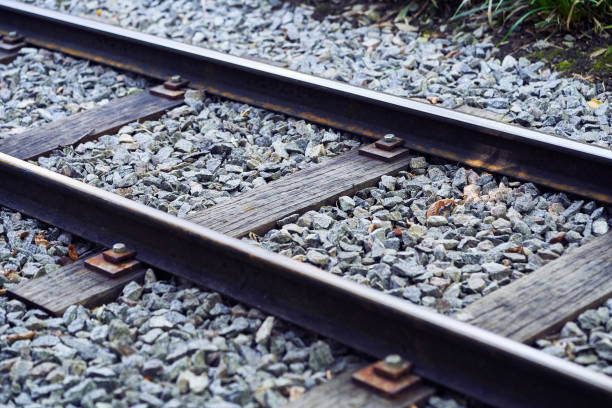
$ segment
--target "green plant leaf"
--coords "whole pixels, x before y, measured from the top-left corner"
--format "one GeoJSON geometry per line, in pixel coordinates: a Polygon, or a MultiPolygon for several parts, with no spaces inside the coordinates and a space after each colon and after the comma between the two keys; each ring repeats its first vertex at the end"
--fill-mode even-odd
{"type": "Polygon", "coordinates": [[[541,11],[547,10],[549,8],[547,7],[540,7],[529,11],[522,16],[513,24],[509,30],[502,39],[495,47],[499,47],[509,36],[522,22],[530,16],[541,11]]]}
{"type": "Polygon", "coordinates": [[[400,20],[405,19],[409,10],[412,5],[412,2],[411,2],[399,12],[395,20],[397,21],[400,20]]]}

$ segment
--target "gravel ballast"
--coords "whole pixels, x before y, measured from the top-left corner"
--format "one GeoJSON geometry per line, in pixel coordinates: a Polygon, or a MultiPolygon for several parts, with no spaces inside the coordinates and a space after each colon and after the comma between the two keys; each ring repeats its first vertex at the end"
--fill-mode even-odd
{"type": "Polygon", "coordinates": [[[26,217],[20,213],[0,207],[0,289],[7,287],[25,280],[40,277],[52,272],[60,267],[59,264],[68,260],[70,247],[74,248],[74,255],[81,256],[94,249],[94,245],[58,228],[47,225],[37,220],[26,217]]]}
{"type": "Polygon", "coordinates": [[[107,103],[112,100],[140,91],[148,86],[148,81],[143,78],[128,74],[82,60],[72,58],[60,53],[34,48],[22,48],[15,60],[7,65],[0,65],[0,139],[68,116],[107,103]]]}
{"type": "Polygon", "coordinates": [[[551,355],[579,364],[593,370],[612,376],[612,297],[599,307],[590,309],[582,313],[573,321],[567,322],[560,331],[535,342],[536,347],[551,355]]]}
{"type": "Polygon", "coordinates": [[[601,83],[593,84],[580,79],[563,77],[542,62],[499,54],[485,28],[451,33],[449,28],[441,29],[448,37],[438,38],[421,35],[413,28],[397,25],[380,27],[375,24],[356,27],[355,18],[366,15],[368,6],[359,4],[340,16],[329,16],[320,21],[312,18],[314,9],[308,6],[297,6],[277,0],[258,0],[240,1],[208,0],[202,3],[195,0],[132,1],[124,0],[109,2],[96,0],[85,2],[74,1],[35,0],[27,2],[94,19],[98,13],[103,21],[150,34],[193,44],[236,55],[264,59],[291,69],[405,97],[431,98],[448,109],[466,105],[500,113],[514,123],[564,137],[609,148],[612,144],[612,92],[606,91],[601,83]]]}
{"type": "Polygon", "coordinates": [[[341,346],[318,337],[261,312],[226,300],[216,293],[156,280],[153,271],[148,270],[143,286],[133,282],[126,286],[119,301],[91,310],[72,305],[60,318],[50,318],[38,310],[27,310],[21,302],[0,297],[0,401],[5,406],[58,406],[115,407],[119,406],[236,408],[241,407],[278,407],[343,370],[347,364],[362,361],[341,346]]]}
{"type": "Polygon", "coordinates": [[[359,139],[350,135],[242,104],[205,96],[199,91],[188,91],[185,105],[174,109],[158,120],[127,125],[114,135],[103,136],[97,140],[57,150],[37,161],[41,166],[135,200],[180,217],[222,202],[237,194],[267,183],[294,172],[312,163],[320,162],[360,145],[359,139]]]}
{"type": "Polygon", "coordinates": [[[365,189],[352,196],[339,197],[336,206],[325,206],[316,211],[292,215],[277,222],[277,228],[270,231],[258,240],[249,241],[298,260],[310,263],[339,276],[444,313],[452,313],[596,237],[605,234],[612,224],[612,211],[598,203],[571,197],[563,193],[542,191],[531,183],[524,183],[451,164],[431,164],[423,156],[410,158],[410,168],[395,176],[383,176],[375,187],[365,189]]]}
{"type": "MultiPolygon", "coordinates": [[[[26,308],[24,304],[0,294],[0,405],[8,407],[78,406],[102,408],[119,406],[235,408],[240,407],[279,407],[315,386],[332,378],[353,364],[364,365],[364,359],[338,344],[319,337],[257,310],[229,301],[217,293],[167,281],[158,281],[153,270],[147,270],[144,286],[133,282],[126,286],[117,301],[91,310],[72,305],[60,318],[50,317],[40,310],[26,308]]],[[[4,209],[0,213],[0,252],[1,260],[0,289],[10,288],[19,281],[37,278],[58,268],[57,262],[67,254],[71,244],[81,256],[94,247],[68,233],[23,216],[19,213],[4,209]],[[38,247],[30,241],[37,235],[38,247]]],[[[435,408],[451,408],[464,406],[460,397],[450,397],[443,392],[430,398],[428,406],[435,408]]]]}

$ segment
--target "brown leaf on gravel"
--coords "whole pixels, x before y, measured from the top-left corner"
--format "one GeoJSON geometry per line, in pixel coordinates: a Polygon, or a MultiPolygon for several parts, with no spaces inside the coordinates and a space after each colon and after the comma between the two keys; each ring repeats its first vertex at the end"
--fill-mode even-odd
{"type": "Polygon", "coordinates": [[[553,236],[549,239],[549,243],[553,243],[552,244],[561,242],[564,238],[566,234],[566,232],[565,231],[561,231],[553,236]]]}
{"type": "Polygon", "coordinates": [[[430,206],[426,214],[427,219],[432,216],[437,215],[442,211],[448,210],[453,208],[456,204],[455,200],[451,199],[443,199],[437,201],[430,206]]]}
{"type": "Polygon", "coordinates": [[[17,236],[21,239],[22,239],[28,236],[29,235],[29,231],[24,231],[20,233],[17,236]]]}
{"type": "Polygon", "coordinates": [[[78,260],[79,257],[74,246],[75,245],[70,244],[68,248],[68,256],[74,261],[78,260]]]}
{"type": "Polygon", "coordinates": [[[461,52],[461,50],[457,49],[450,52],[446,55],[446,59],[449,59],[455,56],[461,52]]]}
{"type": "Polygon", "coordinates": [[[440,100],[438,97],[434,96],[430,96],[426,98],[431,104],[437,104],[441,101],[440,100]]]}
{"type": "Polygon", "coordinates": [[[397,227],[393,229],[393,231],[396,237],[398,237],[402,235],[402,230],[398,227],[397,227]]]}
{"type": "Polygon", "coordinates": [[[15,273],[16,273],[16,271],[12,269],[7,269],[2,272],[5,277],[7,277],[12,274],[15,273]]]}
{"type": "Polygon", "coordinates": [[[583,75],[576,73],[574,73],[573,72],[572,77],[590,82],[594,82],[595,79],[593,75],[583,75]]]}
{"type": "Polygon", "coordinates": [[[508,249],[508,252],[514,253],[518,253],[523,254],[523,246],[520,246],[519,244],[519,246],[511,248],[508,249]]]}
{"type": "Polygon", "coordinates": [[[0,289],[0,295],[5,295],[7,291],[7,290],[5,287],[4,289],[0,289]]]}
{"type": "Polygon", "coordinates": [[[45,238],[45,234],[44,231],[42,231],[34,237],[34,241],[36,246],[43,245],[47,248],[49,248],[50,244],[45,238]]]}
{"type": "Polygon", "coordinates": [[[35,336],[35,332],[33,331],[28,331],[28,332],[21,334],[14,334],[8,335],[7,334],[6,339],[10,341],[23,340],[31,339],[35,336]]]}
{"type": "Polygon", "coordinates": [[[289,388],[289,400],[290,402],[295,400],[304,394],[305,390],[305,388],[300,386],[293,386],[289,388]]]}

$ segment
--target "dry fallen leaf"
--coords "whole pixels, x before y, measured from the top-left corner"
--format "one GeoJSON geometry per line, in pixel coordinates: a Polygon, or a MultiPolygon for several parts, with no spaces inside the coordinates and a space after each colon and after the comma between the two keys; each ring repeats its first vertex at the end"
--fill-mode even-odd
{"type": "Polygon", "coordinates": [[[78,255],[75,249],[74,245],[70,244],[68,248],[68,256],[74,261],[78,260],[78,255]]]}
{"type": "Polygon", "coordinates": [[[35,332],[33,331],[28,331],[28,332],[21,334],[14,334],[8,335],[7,334],[6,339],[10,341],[23,340],[31,339],[35,336],[35,332]]]}
{"type": "Polygon", "coordinates": [[[420,29],[418,27],[408,24],[400,23],[396,23],[395,25],[400,31],[411,32],[416,32],[420,29]]]}
{"type": "Polygon", "coordinates": [[[588,107],[593,110],[597,109],[603,102],[597,99],[594,98],[587,102],[588,107]]]}
{"type": "Polygon", "coordinates": [[[510,248],[509,247],[508,252],[515,253],[523,253],[523,248],[522,246],[518,246],[516,247],[510,248]]]}
{"type": "Polygon", "coordinates": [[[450,52],[446,55],[446,59],[449,59],[455,56],[461,52],[461,50],[457,49],[450,52]]]}
{"type": "Polygon", "coordinates": [[[572,73],[572,77],[575,78],[590,82],[594,82],[595,80],[594,76],[589,74],[590,75],[583,75],[576,73],[572,73]]]}
{"type": "Polygon", "coordinates": [[[402,235],[402,230],[398,227],[397,227],[393,229],[393,231],[396,237],[398,237],[402,235]]]}
{"type": "Polygon", "coordinates": [[[432,216],[438,215],[441,211],[444,211],[448,209],[452,209],[456,204],[455,200],[449,199],[443,199],[437,201],[430,206],[427,212],[426,217],[427,219],[432,216]]]}
{"type": "Polygon", "coordinates": [[[289,390],[289,401],[293,401],[300,397],[300,396],[304,394],[305,390],[305,388],[300,386],[291,386],[289,390]]]}
{"type": "Polygon", "coordinates": [[[16,271],[12,269],[6,269],[8,270],[4,270],[3,273],[4,276],[7,277],[12,274],[15,273],[16,273],[16,271]]]}
{"type": "Polygon", "coordinates": [[[550,238],[549,243],[553,243],[552,244],[561,242],[564,238],[566,234],[566,232],[565,231],[561,231],[550,238]]]}
{"type": "Polygon", "coordinates": [[[7,291],[7,289],[0,289],[0,295],[5,295],[7,291]]]}
{"type": "Polygon", "coordinates": [[[431,104],[436,104],[440,102],[440,99],[438,97],[434,96],[430,96],[426,98],[431,104]]]}
{"type": "Polygon", "coordinates": [[[597,57],[603,54],[608,49],[604,48],[602,48],[590,54],[590,58],[592,59],[597,57]]]}
{"type": "Polygon", "coordinates": [[[29,231],[24,231],[20,233],[17,236],[21,239],[23,239],[29,235],[29,231]]]}
{"type": "Polygon", "coordinates": [[[45,238],[44,231],[42,231],[34,237],[34,241],[36,246],[43,245],[47,248],[49,248],[50,244],[49,243],[45,238]]]}

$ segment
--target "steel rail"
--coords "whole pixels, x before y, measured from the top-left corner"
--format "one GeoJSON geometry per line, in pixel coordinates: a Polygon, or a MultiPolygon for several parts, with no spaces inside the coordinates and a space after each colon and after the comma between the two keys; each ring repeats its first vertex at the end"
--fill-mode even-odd
{"type": "Polygon", "coordinates": [[[541,407],[612,406],[612,379],[510,340],[338,277],[307,264],[270,252],[95,187],[0,153],[0,204],[18,210],[103,245],[120,241],[137,250],[139,260],[173,273],[329,337],[378,358],[391,353],[398,353],[415,363],[417,373],[435,382],[460,391],[496,406],[513,407],[541,407]]]}
{"type": "Polygon", "coordinates": [[[0,0],[0,29],[20,31],[29,43],[159,79],[178,73],[190,80],[192,84],[211,93],[369,137],[379,137],[389,132],[403,138],[407,146],[412,149],[563,191],[573,193],[612,204],[612,150],[598,147],[463,113],[288,70],[259,62],[161,38],[82,18],[68,15],[9,0],[0,0]]]}

